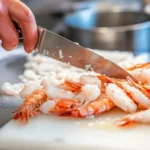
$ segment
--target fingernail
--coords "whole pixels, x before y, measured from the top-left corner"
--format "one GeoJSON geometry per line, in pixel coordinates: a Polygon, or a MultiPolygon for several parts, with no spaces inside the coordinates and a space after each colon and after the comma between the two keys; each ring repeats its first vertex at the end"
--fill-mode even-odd
{"type": "Polygon", "coordinates": [[[26,52],[28,53],[30,53],[34,50],[32,49],[27,49],[26,52]]]}
{"type": "Polygon", "coordinates": [[[5,50],[10,51],[14,50],[16,47],[16,45],[12,46],[14,45],[10,46],[6,44],[2,43],[2,46],[5,50]]]}

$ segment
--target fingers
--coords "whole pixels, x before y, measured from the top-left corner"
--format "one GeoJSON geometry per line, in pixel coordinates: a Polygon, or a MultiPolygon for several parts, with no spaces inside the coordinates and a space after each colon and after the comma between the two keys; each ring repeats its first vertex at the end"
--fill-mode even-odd
{"type": "Polygon", "coordinates": [[[17,46],[19,37],[18,38],[18,34],[9,16],[9,15],[6,10],[2,9],[2,7],[0,7],[0,39],[2,40],[2,44],[3,48],[7,50],[11,50],[15,48],[17,46]]]}
{"type": "Polygon", "coordinates": [[[13,0],[13,3],[10,4],[8,10],[9,13],[12,19],[20,25],[22,31],[24,42],[24,47],[26,51],[26,52],[30,53],[35,47],[38,39],[38,30],[34,16],[29,8],[26,6],[21,2],[17,0],[13,0]]]}

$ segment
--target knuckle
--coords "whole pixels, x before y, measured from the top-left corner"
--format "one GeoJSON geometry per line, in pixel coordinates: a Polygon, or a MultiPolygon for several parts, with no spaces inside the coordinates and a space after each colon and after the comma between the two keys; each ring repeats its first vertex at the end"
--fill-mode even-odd
{"type": "Polygon", "coordinates": [[[24,16],[23,20],[26,21],[30,21],[34,19],[34,16],[31,10],[29,9],[25,9],[24,12],[24,16]]]}

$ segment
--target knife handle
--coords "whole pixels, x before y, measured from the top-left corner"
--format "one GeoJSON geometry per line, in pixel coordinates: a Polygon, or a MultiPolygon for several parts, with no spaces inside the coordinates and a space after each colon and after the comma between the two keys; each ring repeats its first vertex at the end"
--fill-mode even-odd
{"type": "Polygon", "coordinates": [[[15,27],[18,33],[19,37],[19,39],[23,39],[22,33],[21,29],[17,23],[13,21],[15,27]]]}
{"type": "MultiPolygon", "coordinates": [[[[39,27],[38,25],[39,35],[38,41],[35,47],[35,51],[36,49],[38,51],[40,47],[41,41],[43,36],[41,35],[43,35],[43,31],[46,30],[42,27],[39,27]]],[[[19,36],[19,40],[23,40],[22,32],[21,29],[17,23],[13,21],[15,27],[17,31],[19,36]]]]}

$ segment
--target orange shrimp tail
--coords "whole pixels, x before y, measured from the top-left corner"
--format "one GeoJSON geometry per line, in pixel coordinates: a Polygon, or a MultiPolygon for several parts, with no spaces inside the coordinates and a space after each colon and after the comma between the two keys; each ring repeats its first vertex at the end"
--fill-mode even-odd
{"type": "Polygon", "coordinates": [[[115,122],[115,126],[116,125],[121,127],[129,125],[135,122],[129,119],[131,118],[125,117],[121,119],[120,119],[115,122]]]}
{"type": "Polygon", "coordinates": [[[101,81],[101,91],[105,93],[106,87],[107,82],[108,83],[112,83],[111,82],[110,78],[109,78],[104,75],[100,75],[96,77],[101,81]]]}
{"type": "Polygon", "coordinates": [[[71,111],[79,106],[80,106],[80,101],[73,99],[59,99],[55,100],[56,102],[56,103],[55,107],[50,110],[49,113],[53,112],[54,114],[54,112],[59,113],[62,115],[66,115],[67,114],[68,115],[70,111],[71,111]]]}
{"type": "Polygon", "coordinates": [[[60,99],[57,103],[56,107],[57,105],[57,109],[61,110],[62,109],[67,111],[73,109],[79,105],[80,104],[79,101],[71,99],[60,99]]]}
{"type": "Polygon", "coordinates": [[[105,83],[106,81],[106,83],[110,83],[111,81],[109,78],[103,75],[101,75],[97,76],[98,79],[105,83]]]}
{"type": "Polygon", "coordinates": [[[23,121],[28,122],[29,118],[30,117],[34,117],[38,115],[40,111],[40,109],[39,111],[41,105],[47,100],[47,96],[46,95],[45,90],[41,89],[43,90],[37,90],[34,92],[27,98],[19,109],[13,112],[14,113],[16,113],[14,117],[13,118],[13,119],[23,121]]]}
{"type": "Polygon", "coordinates": [[[68,90],[74,93],[80,93],[81,91],[82,84],[76,82],[66,81],[64,81],[66,82],[62,85],[65,86],[66,90],[68,90]]]}
{"type": "Polygon", "coordinates": [[[150,62],[145,63],[139,64],[138,64],[128,68],[125,69],[131,71],[132,71],[132,70],[146,67],[150,67],[150,62]]]}

